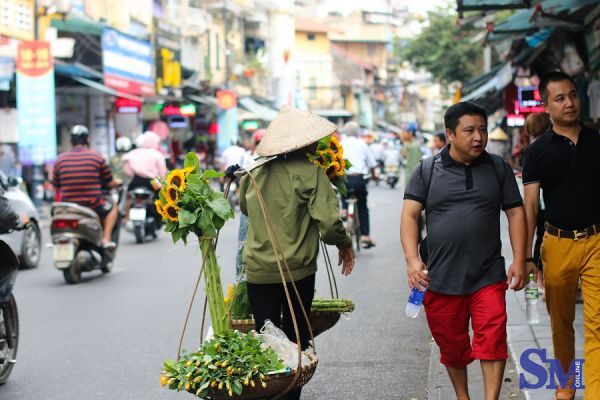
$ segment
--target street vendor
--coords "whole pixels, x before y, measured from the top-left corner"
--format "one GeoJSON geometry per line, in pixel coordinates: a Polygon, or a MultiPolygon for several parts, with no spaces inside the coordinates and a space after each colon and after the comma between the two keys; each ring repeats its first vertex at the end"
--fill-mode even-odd
{"type": "MultiPolygon", "coordinates": [[[[277,238],[306,312],[309,316],[315,289],[315,277],[320,240],[339,249],[339,263],[342,267],[342,275],[349,275],[352,271],[355,259],[351,239],[347,234],[340,218],[339,201],[325,172],[318,166],[309,161],[307,155],[315,152],[318,141],[336,132],[336,125],[312,113],[285,106],[269,126],[257,150],[259,156],[273,158],[266,162],[259,161],[249,171],[261,192],[277,238]]],[[[248,284],[247,289],[257,331],[261,329],[267,318],[283,330],[291,341],[297,341],[293,324],[275,254],[267,231],[267,227],[256,191],[249,176],[245,175],[240,182],[240,210],[249,218],[249,228],[243,255],[248,284]]],[[[300,335],[302,350],[309,346],[310,335],[307,324],[292,285],[287,283],[300,335]]],[[[285,399],[300,399],[299,390],[287,394],[285,399]]],[[[286,282],[291,282],[285,270],[286,282]]]]}

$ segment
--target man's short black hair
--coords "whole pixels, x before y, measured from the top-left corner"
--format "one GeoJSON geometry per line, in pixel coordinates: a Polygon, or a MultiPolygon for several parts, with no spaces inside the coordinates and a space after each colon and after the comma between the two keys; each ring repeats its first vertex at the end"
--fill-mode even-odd
{"type": "Polygon", "coordinates": [[[89,145],[88,137],[87,136],[83,136],[71,135],[71,144],[72,146],[83,145],[89,145]]]}
{"type": "Polygon", "coordinates": [[[552,82],[570,81],[576,89],[577,86],[575,82],[572,77],[565,73],[561,71],[552,71],[543,77],[540,82],[538,88],[541,100],[546,104],[547,104],[549,94],[548,89],[548,85],[552,82]]]}
{"type": "Polygon", "coordinates": [[[444,132],[439,132],[434,135],[442,142],[445,143],[447,142],[447,140],[446,136],[444,132]]]}
{"type": "Polygon", "coordinates": [[[448,108],[444,116],[444,124],[446,129],[449,129],[454,132],[458,124],[460,118],[465,115],[478,115],[483,117],[487,121],[487,112],[483,108],[476,104],[471,102],[460,102],[455,104],[448,108]]]}

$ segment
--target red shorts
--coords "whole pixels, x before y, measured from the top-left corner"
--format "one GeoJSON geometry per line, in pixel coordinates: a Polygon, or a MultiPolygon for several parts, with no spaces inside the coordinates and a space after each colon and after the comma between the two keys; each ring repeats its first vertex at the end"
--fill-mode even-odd
{"type": "Polygon", "coordinates": [[[424,298],[423,303],[429,327],[435,341],[440,348],[441,357],[440,362],[446,366],[458,368],[466,366],[475,359],[486,360],[500,360],[508,358],[507,349],[507,318],[505,296],[508,286],[506,282],[501,282],[484,287],[469,295],[448,295],[427,291],[424,298]],[[469,334],[469,319],[474,332],[472,345],[469,334]]]}

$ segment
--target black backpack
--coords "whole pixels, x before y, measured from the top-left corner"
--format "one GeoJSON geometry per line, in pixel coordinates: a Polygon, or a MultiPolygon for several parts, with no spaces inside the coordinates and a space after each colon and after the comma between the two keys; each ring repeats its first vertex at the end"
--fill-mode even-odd
{"type": "MultiPolygon", "coordinates": [[[[437,153],[436,155],[422,159],[419,166],[421,175],[426,187],[426,195],[424,200],[426,201],[430,191],[434,171],[435,163],[441,162],[441,153],[437,153]],[[424,175],[424,169],[429,168],[429,174],[424,175]]],[[[490,154],[488,153],[492,160],[495,173],[499,184],[502,198],[503,188],[503,183],[506,177],[506,164],[502,158],[496,155],[490,154]]],[[[423,263],[427,263],[428,254],[426,237],[422,239],[419,245],[419,254],[423,263]]]]}

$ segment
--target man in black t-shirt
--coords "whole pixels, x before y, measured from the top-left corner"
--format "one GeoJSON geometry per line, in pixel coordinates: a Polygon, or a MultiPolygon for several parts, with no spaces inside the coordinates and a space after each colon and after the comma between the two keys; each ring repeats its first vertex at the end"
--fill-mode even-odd
{"type": "Polygon", "coordinates": [[[449,145],[432,159],[423,160],[414,171],[405,190],[401,227],[401,238],[407,264],[409,287],[428,287],[423,302],[429,327],[441,353],[440,362],[446,366],[458,399],[468,399],[467,364],[479,358],[483,372],[487,399],[498,399],[507,355],[506,310],[505,295],[509,282],[514,290],[521,290],[526,283],[525,262],[526,225],[522,201],[512,169],[498,156],[488,153],[484,150],[487,143],[487,113],[474,103],[463,102],[449,107],[444,118],[449,145]],[[500,236],[500,210],[507,214],[513,257],[513,261],[506,274],[500,236]],[[418,220],[423,208],[427,214],[427,266],[417,254],[418,220]],[[472,324],[474,334],[471,342],[468,323],[472,324]]]}
{"type": "MultiPolygon", "coordinates": [[[[600,400],[600,304],[600,135],[580,122],[580,101],[575,84],[569,76],[561,72],[552,72],[540,82],[539,89],[543,104],[552,121],[552,128],[530,146],[525,158],[523,173],[524,190],[528,232],[527,255],[531,257],[538,210],[540,189],[543,189],[546,222],[541,255],[544,272],[544,282],[546,293],[546,304],[550,315],[555,358],[559,359],[566,372],[574,359],[574,330],[575,306],[578,282],[581,277],[584,306],[584,323],[585,335],[584,352],[585,366],[584,371],[585,399],[600,400]]],[[[574,386],[557,389],[557,399],[572,399],[575,393],[574,386]]]]}

